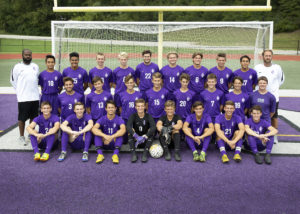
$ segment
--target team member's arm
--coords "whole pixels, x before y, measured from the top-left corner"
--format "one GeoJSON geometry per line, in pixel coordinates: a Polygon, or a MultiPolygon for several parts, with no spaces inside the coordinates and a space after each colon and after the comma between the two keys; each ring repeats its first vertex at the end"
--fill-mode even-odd
{"type": "Polygon", "coordinates": [[[213,123],[209,123],[208,125],[208,129],[205,131],[203,133],[200,137],[200,139],[203,139],[208,136],[212,135],[214,131],[214,127],[213,123]]]}
{"type": "Polygon", "coordinates": [[[133,136],[135,132],[133,128],[134,119],[134,115],[136,114],[132,113],[134,114],[130,114],[132,115],[130,116],[128,121],[127,122],[126,126],[127,132],[133,136]]]}
{"type": "Polygon", "coordinates": [[[85,82],[83,84],[84,92],[88,87],[89,78],[87,73],[85,70],[83,77],[83,81],[85,82]]]}
{"type": "Polygon", "coordinates": [[[92,129],[92,133],[97,136],[99,136],[105,138],[106,138],[107,135],[103,133],[101,129],[100,128],[100,124],[97,122],[96,122],[92,129]]]}
{"type": "Polygon", "coordinates": [[[86,103],[85,107],[86,105],[86,110],[87,114],[91,114],[91,100],[89,94],[86,98],[86,103]]]}
{"type": "Polygon", "coordinates": [[[195,139],[195,137],[192,133],[191,129],[189,127],[189,123],[188,122],[184,122],[183,127],[182,129],[185,135],[191,138],[195,141],[194,137],[195,139]]]}
{"type": "Polygon", "coordinates": [[[244,125],[241,121],[238,125],[239,130],[237,136],[232,140],[230,141],[234,144],[236,144],[238,140],[239,141],[243,136],[245,131],[245,129],[244,125]]]}
{"type": "Polygon", "coordinates": [[[155,122],[153,118],[151,117],[153,116],[148,115],[149,122],[150,124],[150,128],[149,128],[147,133],[146,134],[147,138],[150,138],[148,137],[153,136],[156,130],[155,122]]]}
{"type": "Polygon", "coordinates": [[[48,131],[44,136],[46,137],[50,135],[52,135],[56,133],[57,133],[58,129],[59,131],[60,123],[59,122],[55,122],[54,126],[48,130],[48,131]]]}
{"type": "Polygon", "coordinates": [[[17,86],[17,83],[19,75],[19,71],[14,67],[11,71],[10,80],[11,84],[14,88],[15,90],[17,86]]]}
{"type": "Polygon", "coordinates": [[[121,124],[120,127],[120,128],[116,133],[112,135],[113,138],[117,138],[123,136],[126,132],[126,128],[125,124],[121,124]]]}
{"type": "Polygon", "coordinates": [[[91,118],[88,122],[88,124],[80,131],[78,132],[81,134],[83,134],[89,131],[93,128],[93,121],[91,118]]]}
{"type": "Polygon", "coordinates": [[[264,134],[261,136],[268,137],[273,136],[277,134],[278,132],[278,130],[272,126],[269,126],[268,129],[270,132],[264,134]]]}
{"type": "Polygon", "coordinates": [[[73,131],[68,125],[69,123],[66,119],[61,125],[60,127],[62,130],[63,131],[70,135],[79,135],[79,133],[75,131],[73,131]]]}
{"type": "Polygon", "coordinates": [[[157,130],[158,130],[160,133],[163,126],[163,122],[160,120],[159,119],[156,125],[157,130]]]}
{"type": "Polygon", "coordinates": [[[223,140],[224,142],[228,143],[229,141],[229,140],[225,135],[223,130],[221,130],[220,124],[216,123],[215,124],[215,129],[217,136],[223,140]]]}
{"type": "Polygon", "coordinates": [[[44,135],[39,133],[37,132],[39,131],[35,130],[36,124],[37,126],[36,122],[32,121],[27,127],[26,129],[30,135],[32,135],[38,138],[38,137],[44,135]]]}
{"type": "Polygon", "coordinates": [[[180,121],[179,119],[175,125],[173,125],[174,130],[177,130],[178,131],[182,128],[183,124],[182,120],[180,118],[180,121]]]}
{"type": "Polygon", "coordinates": [[[279,78],[278,79],[280,80],[279,85],[280,86],[284,83],[285,79],[285,77],[284,72],[283,72],[281,67],[279,65],[280,70],[279,74],[279,78]]]}

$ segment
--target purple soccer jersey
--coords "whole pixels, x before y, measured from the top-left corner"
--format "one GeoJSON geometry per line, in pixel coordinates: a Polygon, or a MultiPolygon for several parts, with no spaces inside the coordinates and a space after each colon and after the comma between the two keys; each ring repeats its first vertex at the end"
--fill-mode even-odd
{"type": "Polygon", "coordinates": [[[100,94],[95,93],[95,91],[92,91],[91,93],[87,95],[86,100],[86,106],[87,108],[91,108],[91,115],[93,120],[97,120],[101,118],[102,116],[106,114],[105,107],[106,101],[109,100],[113,100],[112,96],[109,92],[105,91],[101,91],[103,92],[100,94]]]}
{"type": "Polygon", "coordinates": [[[126,91],[122,91],[117,97],[116,95],[116,100],[115,100],[117,107],[121,107],[122,109],[121,116],[124,120],[128,120],[131,115],[132,114],[136,112],[135,105],[135,100],[142,98],[142,96],[141,92],[135,90],[133,94],[130,94],[126,91]]]}
{"type": "Polygon", "coordinates": [[[42,94],[48,94],[46,95],[53,94],[57,94],[60,92],[59,88],[62,88],[63,84],[62,77],[61,73],[55,70],[53,71],[55,72],[49,72],[46,70],[45,70],[39,74],[38,83],[41,86],[42,90],[42,94]]]}
{"type": "Polygon", "coordinates": [[[197,93],[201,93],[205,89],[204,85],[205,87],[206,78],[208,73],[208,69],[206,67],[202,66],[198,69],[196,69],[193,65],[186,68],[184,72],[190,75],[190,79],[189,88],[195,92],[197,93]]]}
{"type": "MultiPolygon", "coordinates": [[[[89,81],[92,85],[92,82],[93,78],[97,76],[101,78],[104,84],[103,86],[103,90],[110,92],[110,84],[113,80],[112,74],[112,70],[110,68],[106,67],[102,68],[104,69],[98,69],[96,66],[89,71],[89,81]]],[[[93,86],[92,91],[96,90],[95,89],[93,86]]]]}
{"type": "Polygon", "coordinates": [[[241,69],[239,69],[233,72],[234,76],[238,76],[242,78],[243,80],[242,91],[249,94],[252,92],[253,92],[253,85],[257,85],[257,74],[255,70],[250,68],[247,72],[243,72],[241,69]]]}
{"type": "Polygon", "coordinates": [[[225,102],[229,100],[234,102],[235,106],[235,109],[234,114],[239,115],[244,122],[245,119],[245,112],[244,114],[245,109],[249,109],[250,108],[250,104],[249,95],[246,93],[235,94],[234,92],[231,92],[225,95],[225,102]]]}
{"type": "Polygon", "coordinates": [[[216,88],[217,88],[222,91],[223,91],[223,93],[227,94],[229,89],[228,88],[228,83],[230,83],[232,82],[233,74],[232,70],[226,67],[225,68],[224,70],[220,71],[217,66],[215,66],[209,70],[209,73],[214,73],[217,77],[217,84],[216,88]]]}
{"type": "Polygon", "coordinates": [[[35,122],[39,127],[39,133],[45,134],[52,128],[53,128],[56,122],[59,122],[59,117],[57,115],[53,114],[51,114],[51,116],[47,119],[45,119],[43,115],[39,115],[38,117],[34,118],[33,122],[35,122]]]}
{"type": "Polygon", "coordinates": [[[232,115],[232,116],[230,120],[228,120],[225,118],[225,114],[220,114],[216,117],[215,122],[215,124],[219,124],[220,125],[220,129],[224,132],[224,134],[227,138],[227,139],[231,140],[233,136],[235,131],[239,130],[238,124],[243,123],[240,117],[236,115],[232,115]]]}
{"type": "Polygon", "coordinates": [[[159,71],[158,65],[152,62],[148,65],[144,64],[145,63],[141,63],[136,67],[135,74],[137,79],[138,77],[140,81],[139,84],[139,88],[141,92],[145,91],[153,87],[152,80],[152,74],[159,71]]]}
{"type": "Polygon", "coordinates": [[[201,100],[204,105],[204,113],[206,113],[210,115],[214,122],[215,117],[219,115],[220,113],[220,109],[221,105],[224,105],[225,98],[224,93],[220,90],[217,89],[213,92],[211,92],[207,90],[205,90],[200,94],[201,100]]]}
{"type": "Polygon", "coordinates": [[[68,126],[74,131],[80,131],[84,129],[84,128],[92,118],[89,114],[84,113],[82,118],[80,118],[80,119],[76,117],[76,114],[69,115],[66,119],[67,122],[68,120],[68,126]]]}
{"type": "Polygon", "coordinates": [[[189,127],[190,127],[194,136],[201,136],[203,133],[205,128],[208,128],[208,125],[213,122],[212,121],[211,117],[207,114],[203,114],[200,120],[197,120],[196,115],[194,114],[190,114],[186,119],[185,123],[186,122],[189,123],[189,127]]]}
{"type": "Polygon", "coordinates": [[[180,115],[183,121],[185,120],[185,119],[191,112],[192,105],[194,100],[195,92],[191,90],[189,90],[185,92],[183,92],[179,89],[177,89],[173,94],[174,100],[176,104],[176,114],[180,115]]]}
{"type": "Polygon", "coordinates": [[[96,123],[98,123],[100,126],[100,128],[103,133],[107,135],[112,135],[117,132],[120,128],[120,127],[123,123],[125,126],[124,120],[120,117],[116,115],[115,116],[112,120],[108,119],[107,115],[103,115],[96,123]]]}
{"type": "Polygon", "coordinates": [[[58,96],[58,106],[61,110],[61,118],[63,122],[69,115],[74,114],[73,107],[76,102],[82,102],[84,105],[84,97],[83,95],[76,92],[72,95],[69,95],[65,92],[58,96]]]}
{"type": "Polygon", "coordinates": [[[261,134],[265,134],[268,130],[268,129],[271,125],[271,123],[263,119],[259,119],[261,120],[258,122],[254,122],[252,118],[250,118],[246,120],[245,125],[248,125],[251,130],[255,132],[255,133],[259,135],[261,134]]]}
{"type": "Polygon", "coordinates": [[[113,72],[113,81],[116,85],[115,94],[117,94],[121,92],[126,90],[125,81],[125,77],[129,75],[131,75],[135,77],[135,73],[133,69],[130,67],[129,67],[125,69],[121,68],[122,67],[117,67],[113,72]]]}
{"type": "Polygon", "coordinates": [[[145,96],[145,100],[147,104],[148,102],[148,113],[154,118],[159,118],[164,115],[165,115],[164,106],[165,102],[169,99],[170,96],[168,90],[162,87],[160,91],[154,91],[153,88],[146,91],[145,96]]]}
{"type": "Polygon", "coordinates": [[[250,94],[250,107],[257,105],[261,106],[262,110],[262,115],[261,119],[267,120],[269,123],[271,120],[270,113],[274,113],[276,109],[276,98],[269,92],[268,92],[265,94],[260,94],[259,91],[256,91],[250,94]]]}
{"type": "Polygon", "coordinates": [[[175,66],[177,67],[172,68],[168,65],[165,65],[160,71],[163,77],[164,88],[165,88],[170,92],[176,91],[175,90],[180,88],[180,84],[179,79],[180,75],[182,74],[184,70],[181,66],[177,65],[175,66]]]}
{"type": "Polygon", "coordinates": [[[74,87],[73,89],[77,92],[83,95],[84,93],[84,89],[83,85],[84,83],[88,83],[88,75],[86,70],[79,66],[76,70],[74,70],[70,67],[64,69],[62,75],[64,77],[70,77],[73,79],[74,83],[74,87]]]}

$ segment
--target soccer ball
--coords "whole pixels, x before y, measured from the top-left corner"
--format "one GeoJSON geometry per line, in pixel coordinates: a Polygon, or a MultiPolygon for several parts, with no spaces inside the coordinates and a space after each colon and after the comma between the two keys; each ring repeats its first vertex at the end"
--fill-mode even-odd
{"type": "Polygon", "coordinates": [[[163,153],[163,149],[161,145],[158,143],[153,144],[150,148],[149,151],[149,152],[151,156],[151,157],[155,158],[159,158],[162,157],[163,153]]]}

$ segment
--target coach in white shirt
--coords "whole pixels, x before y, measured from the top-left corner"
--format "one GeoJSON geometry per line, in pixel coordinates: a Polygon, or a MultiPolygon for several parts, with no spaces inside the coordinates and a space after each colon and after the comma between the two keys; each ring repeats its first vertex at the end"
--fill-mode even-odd
{"type": "MultiPolygon", "coordinates": [[[[256,65],[254,69],[256,70],[258,78],[262,76],[263,76],[267,77],[268,81],[268,83],[267,90],[275,96],[276,100],[276,110],[274,115],[271,120],[272,126],[278,129],[278,115],[279,95],[279,90],[280,86],[284,83],[285,77],[283,72],[281,66],[277,64],[273,64],[272,61],[273,51],[271,50],[264,50],[262,54],[264,63],[256,65]]],[[[276,135],[274,141],[278,143],[277,137],[276,135]]]]}
{"type": "Polygon", "coordinates": [[[22,52],[23,61],[15,65],[11,71],[11,77],[10,81],[12,85],[16,91],[18,103],[18,121],[20,136],[19,141],[25,145],[26,145],[26,141],[24,136],[25,122],[28,119],[30,119],[30,124],[34,118],[38,116],[39,100],[38,78],[39,72],[39,68],[37,64],[31,62],[32,60],[32,51],[28,49],[24,49],[22,52]]]}

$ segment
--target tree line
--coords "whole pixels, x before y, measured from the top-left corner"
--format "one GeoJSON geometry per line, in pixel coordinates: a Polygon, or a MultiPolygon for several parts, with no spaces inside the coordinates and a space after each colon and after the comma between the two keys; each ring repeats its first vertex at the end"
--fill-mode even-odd
{"type": "MultiPolygon", "coordinates": [[[[150,12],[137,13],[133,12],[105,13],[54,13],[52,9],[53,5],[53,0],[25,0],[0,0],[0,30],[7,33],[25,35],[30,35],[49,36],[51,33],[51,20],[70,20],[93,21],[158,21],[158,13],[150,12]]],[[[271,0],[272,12],[164,12],[164,21],[274,21],[274,32],[288,32],[300,29],[300,0],[271,0]]],[[[57,2],[59,6],[149,6],[194,6],[233,5],[266,5],[267,0],[209,0],[211,1],[203,0],[103,0],[99,1],[93,0],[61,0],[57,2]]]]}

